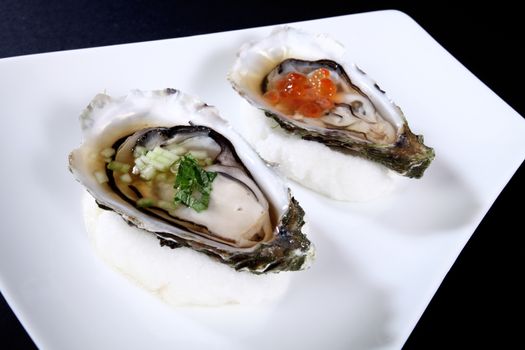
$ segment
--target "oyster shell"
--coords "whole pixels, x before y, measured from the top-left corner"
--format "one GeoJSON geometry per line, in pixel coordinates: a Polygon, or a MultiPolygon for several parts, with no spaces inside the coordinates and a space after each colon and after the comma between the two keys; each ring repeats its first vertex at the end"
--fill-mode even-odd
{"type": "MultiPolygon", "coordinates": [[[[115,211],[130,224],[155,234],[163,245],[173,247],[186,246],[210,256],[236,269],[257,273],[304,269],[313,256],[313,247],[302,231],[304,211],[280,180],[253,152],[219,115],[216,109],[190,96],[173,89],[166,90],[147,92],[136,91],[123,98],[115,98],[102,94],[96,96],[80,117],[84,143],[70,154],[69,167],[76,179],[83,184],[101,207],[115,211]],[[182,163],[181,159],[190,159],[202,169],[199,177],[214,173],[206,209],[197,206],[191,207],[175,203],[174,198],[177,193],[174,184],[182,163]]],[[[203,201],[205,193],[197,195],[203,201]]]]}
{"type": "Polygon", "coordinates": [[[434,157],[434,150],[423,144],[423,136],[413,134],[400,108],[393,103],[372,79],[348,60],[343,45],[324,35],[315,36],[289,27],[282,27],[273,31],[271,35],[259,41],[246,44],[240,49],[237,59],[228,77],[234,89],[251,104],[265,111],[266,116],[274,119],[282,128],[307,140],[318,141],[334,149],[367,158],[380,163],[404,176],[420,178],[434,157]]]}

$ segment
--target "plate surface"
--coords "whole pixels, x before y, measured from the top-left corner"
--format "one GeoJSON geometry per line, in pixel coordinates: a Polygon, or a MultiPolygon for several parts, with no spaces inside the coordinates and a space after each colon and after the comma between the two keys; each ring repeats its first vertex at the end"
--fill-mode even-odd
{"type": "Polygon", "coordinates": [[[310,216],[311,238],[317,246],[317,261],[310,270],[293,275],[291,286],[284,300],[269,307],[171,308],[109,268],[94,253],[85,235],[80,206],[82,188],[67,171],[67,154],[81,142],[77,116],[97,92],[105,91],[111,95],[123,95],[136,87],[144,90],[175,87],[217,106],[224,115],[239,112],[239,98],[224,78],[241,43],[267,35],[270,27],[135,44],[0,59],[0,104],[4,125],[0,146],[4,150],[0,189],[8,209],[1,212],[3,227],[0,236],[0,290],[38,346],[43,349],[144,348],[285,349],[292,348],[315,349],[400,349],[444,277],[487,210],[525,157],[525,121],[449,54],[409,17],[394,10],[302,22],[295,25],[309,31],[328,33],[344,44],[358,65],[371,75],[404,111],[414,132],[424,134],[426,143],[435,148],[437,157],[422,180],[403,180],[394,193],[382,199],[366,203],[345,203],[332,201],[291,183],[292,190],[310,216]]]}

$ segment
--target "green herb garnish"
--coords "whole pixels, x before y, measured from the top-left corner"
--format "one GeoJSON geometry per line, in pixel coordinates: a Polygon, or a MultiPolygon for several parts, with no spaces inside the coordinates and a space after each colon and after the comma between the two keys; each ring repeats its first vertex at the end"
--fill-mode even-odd
{"type": "Polygon", "coordinates": [[[174,200],[175,204],[184,204],[185,206],[193,208],[195,211],[200,212],[208,208],[210,194],[212,190],[212,183],[218,173],[206,171],[199,165],[197,160],[189,153],[181,158],[176,176],[174,188],[177,190],[174,200]]]}

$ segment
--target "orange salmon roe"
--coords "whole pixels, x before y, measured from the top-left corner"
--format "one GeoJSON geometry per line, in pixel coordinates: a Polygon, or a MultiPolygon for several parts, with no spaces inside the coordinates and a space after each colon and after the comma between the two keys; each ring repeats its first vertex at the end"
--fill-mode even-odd
{"type": "Polygon", "coordinates": [[[268,91],[264,94],[264,98],[271,104],[277,107],[286,114],[292,115],[297,112],[305,117],[314,118],[319,118],[335,106],[333,99],[337,91],[337,87],[331,79],[329,70],[324,68],[319,68],[306,76],[300,73],[294,72],[289,73],[274,84],[274,88],[268,91]]]}

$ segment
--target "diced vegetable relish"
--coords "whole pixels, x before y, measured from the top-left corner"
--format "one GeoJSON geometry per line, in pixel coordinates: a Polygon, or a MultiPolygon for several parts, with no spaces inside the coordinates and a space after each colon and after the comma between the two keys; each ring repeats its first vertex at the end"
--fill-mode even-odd
{"type": "MultiPolygon", "coordinates": [[[[154,207],[166,210],[170,215],[181,204],[193,208],[197,213],[207,209],[213,181],[218,173],[206,171],[202,168],[214,163],[205,150],[188,150],[178,145],[172,145],[168,148],[157,146],[152,151],[138,145],[133,152],[134,164],[123,163],[114,159],[115,149],[106,149],[99,153],[101,157],[111,156],[108,160],[107,169],[121,174],[114,178],[124,186],[133,186],[134,192],[138,191],[144,196],[136,200],[137,207],[145,208],[154,207]],[[133,164],[132,174],[127,173],[133,164]]],[[[107,182],[108,178],[104,172],[98,172],[94,174],[99,183],[107,182]]]]}

